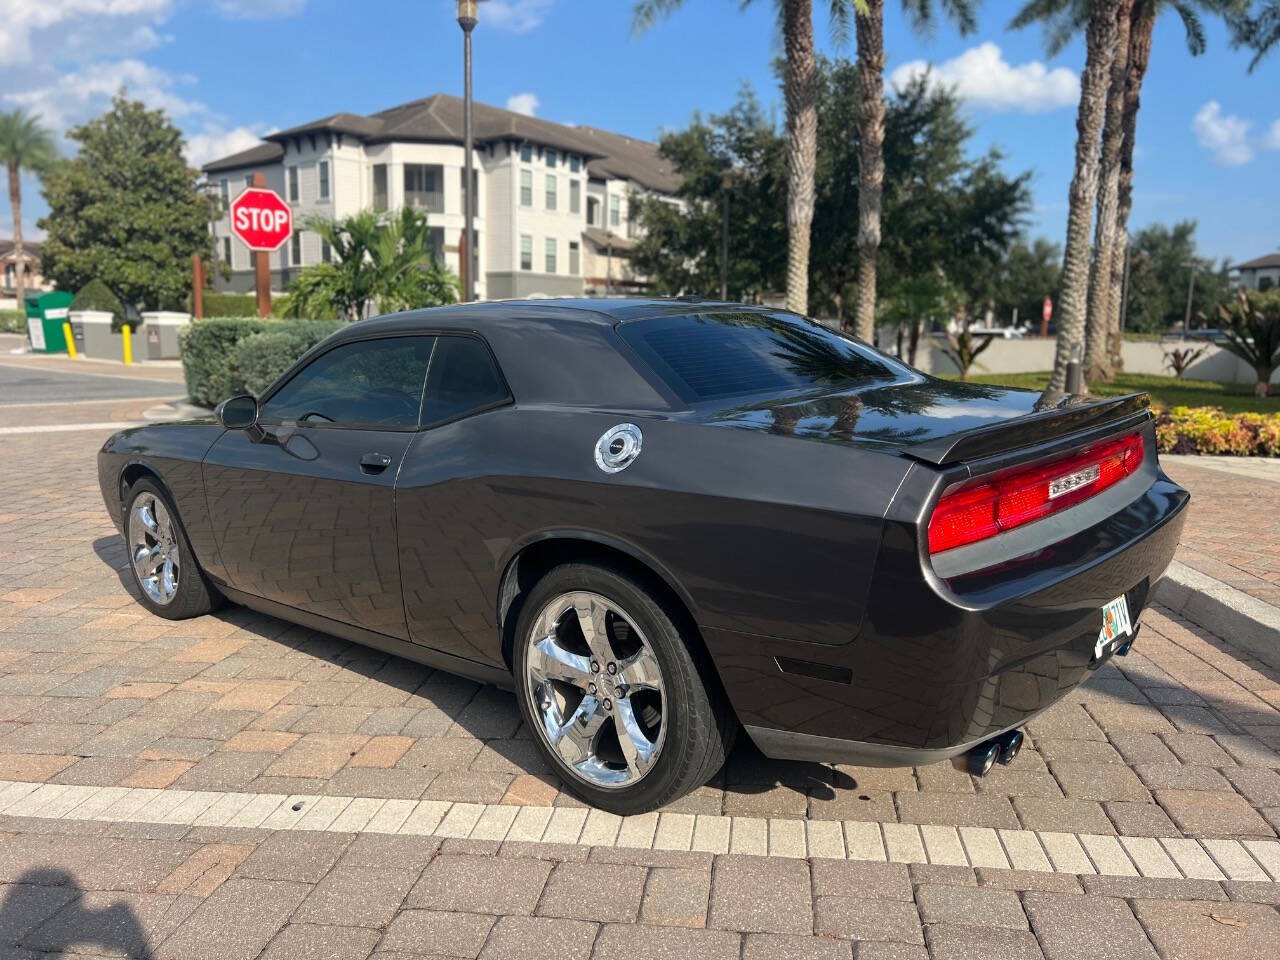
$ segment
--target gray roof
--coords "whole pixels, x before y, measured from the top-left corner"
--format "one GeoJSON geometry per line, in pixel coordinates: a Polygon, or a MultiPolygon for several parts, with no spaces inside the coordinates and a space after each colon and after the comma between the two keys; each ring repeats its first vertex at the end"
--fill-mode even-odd
{"type": "MultiPolygon", "coordinates": [[[[585,156],[590,175],[631,180],[647,188],[672,193],[680,182],[669,163],[660,157],[654,144],[594,128],[569,126],[480,103],[473,104],[474,137],[479,144],[504,140],[529,141],[585,156]]],[[[312,122],[268,134],[263,144],[207,164],[202,169],[208,173],[276,161],[283,155],[283,144],[294,137],[322,134],[346,134],[368,143],[395,141],[463,143],[463,100],[449,94],[437,94],[365,116],[339,112],[312,122]]]]}
{"type": "Polygon", "coordinates": [[[628,252],[635,247],[636,241],[615,233],[596,227],[588,226],[583,231],[583,236],[600,250],[612,249],[614,253],[628,252]]]}
{"type": "MultiPolygon", "coordinates": [[[[28,240],[24,240],[23,251],[23,261],[31,263],[38,263],[40,258],[41,243],[28,240]]],[[[14,254],[15,243],[12,239],[0,238],[0,261],[16,262],[17,258],[14,254]]]]}
{"type": "Polygon", "coordinates": [[[1266,255],[1247,262],[1235,265],[1235,269],[1258,269],[1280,267],[1280,253],[1275,253],[1266,255]]]}

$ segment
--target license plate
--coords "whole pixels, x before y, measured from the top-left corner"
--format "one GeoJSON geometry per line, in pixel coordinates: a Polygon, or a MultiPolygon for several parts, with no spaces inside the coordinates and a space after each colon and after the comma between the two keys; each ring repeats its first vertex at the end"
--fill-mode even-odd
{"type": "Polygon", "coordinates": [[[1122,595],[1102,606],[1102,625],[1095,645],[1094,658],[1099,660],[1108,649],[1123,638],[1133,634],[1126,598],[1122,595]]]}

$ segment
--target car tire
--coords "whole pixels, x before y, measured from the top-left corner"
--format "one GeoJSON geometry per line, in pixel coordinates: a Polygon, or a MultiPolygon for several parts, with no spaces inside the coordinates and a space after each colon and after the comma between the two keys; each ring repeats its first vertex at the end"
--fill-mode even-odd
{"type": "Polygon", "coordinates": [[[139,600],[151,613],[167,619],[182,620],[204,615],[221,605],[222,597],[208,581],[197,563],[179,516],[167,494],[156,481],[144,478],[129,487],[124,498],[123,528],[128,566],[139,592],[139,600]],[[174,561],[170,564],[161,563],[153,579],[144,576],[141,570],[149,566],[148,561],[136,561],[140,551],[148,551],[154,558],[157,550],[174,561]],[[166,567],[174,573],[166,580],[166,567]],[[149,514],[155,527],[143,518],[149,514]]]}
{"type": "Polygon", "coordinates": [[[690,619],[648,584],[625,570],[601,564],[572,563],[555,567],[536,583],[521,606],[514,636],[513,671],[520,710],[542,755],[572,793],[591,805],[621,815],[643,813],[669,803],[708,781],[723,765],[739,728],[690,619]],[[582,619],[592,620],[602,610],[606,645],[615,653],[597,656],[584,638],[582,619]],[[564,671],[571,681],[546,677],[574,656],[587,658],[564,671]],[[552,745],[567,729],[581,741],[552,745]],[[635,744],[652,743],[648,761],[635,744]],[[605,717],[592,733],[592,717],[605,717]],[[591,754],[583,749],[586,743],[596,744],[591,754]],[[588,666],[600,672],[583,675],[588,666]],[[566,756],[582,757],[575,765],[566,756]]]}

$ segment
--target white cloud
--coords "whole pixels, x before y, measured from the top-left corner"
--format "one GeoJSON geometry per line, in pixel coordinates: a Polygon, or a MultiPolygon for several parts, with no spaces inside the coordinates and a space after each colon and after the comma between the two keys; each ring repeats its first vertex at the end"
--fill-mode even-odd
{"type": "Polygon", "coordinates": [[[506,103],[506,109],[528,116],[534,116],[540,104],[539,98],[533,92],[523,92],[508,97],[506,103]]]}
{"type": "Polygon", "coordinates": [[[1272,150],[1280,150],[1280,120],[1276,120],[1272,124],[1267,133],[1263,139],[1263,145],[1265,149],[1272,150]]]}
{"type": "Polygon", "coordinates": [[[38,61],[36,45],[65,58],[82,55],[87,51],[93,56],[109,42],[118,52],[131,52],[153,46],[162,40],[152,27],[168,18],[172,11],[172,0],[0,0],[0,67],[38,61]]]}
{"type": "Polygon", "coordinates": [[[151,107],[163,109],[170,117],[179,119],[207,113],[209,108],[198,101],[185,98],[174,92],[177,87],[193,84],[195,79],[189,76],[175,76],[135,59],[127,59],[118,62],[91,64],[77,71],[57,75],[46,85],[4,94],[4,100],[39,116],[44,124],[61,133],[70,127],[103,112],[117,92],[124,88],[130,98],[139,100],[151,107]]]}
{"type": "Polygon", "coordinates": [[[214,121],[205,124],[201,131],[187,136],[184,153],[189,164],[198,168],[208,162],[245,150],[260,143],[263,135],[269,131],[265,125],[243,126],[227,129],[214,121]]]}
{"type": "Polygon", "coordinates": [[[519,33],[527,32],[541,25],[555,0],[490,0],[479,7],[478,15],[481,26],[490,26],[519,33]]]}
{"type": "Polygon", "coordinates": [[[1223,114],[1221,106],[1216,100],[1210,100],[1197,111],[1190,126],[1200,145],[1211,152],[1216,162],[1224,166],[1239,166],[1251,162],[1256,154],[1250,140],[1249,133],[1252,123],[1235,115],[1223,114]]]}
{"type": "Polygon", "coordinates": [[[916,78],[927,73],[932,86],[953,88],[962,99],[976,107],[993,111],[1045,112],[1077,104],[1079,96],[1079,80],[1074,72],[1064,67],[1050,69],[1041,61],[1030,61],[1016,66],[1006,62],[998,44],[986,42],[940,64],[931,65],[922,59],[903,63],[890,74],[890,82],[900,90],[916,78]]]}
{"type": "Polygon", "coordinates": [[[216,0],[215,9],[220,15],[230,19],[261,20],[291,17],[300,14],[306,6],[307,0],[216,0]]]}

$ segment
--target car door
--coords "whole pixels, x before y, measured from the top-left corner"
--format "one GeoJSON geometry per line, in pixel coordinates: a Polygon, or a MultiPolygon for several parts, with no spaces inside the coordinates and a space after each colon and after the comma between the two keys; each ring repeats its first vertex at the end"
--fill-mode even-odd
{"type": "Polygon", "coordinates": [[[260,404],[259,430],[225,432],[207,453],[203,468],[211,522],[225,573],[232,587],[248,593],[397,638],[407,639],[395,526],[395,484],[400,465],[418,427],[425,378],[435,340],[432,336],[376,337],[340,344],[315,358],[260,404]]]}
{"type": "Polygon", "coordinates": [[[397,486],[397,511],[401,568],[410,640],[465,659],[502,665],[492,593],[495,562],[508,535],[509,520],[489,478],[475,473],[477,448],[492,448],[500,442],[490,428],[513,398],[487,344],[477,336],[440,334],[428,372],[422,417],[423,427],[406,458],[397,486]]]}

